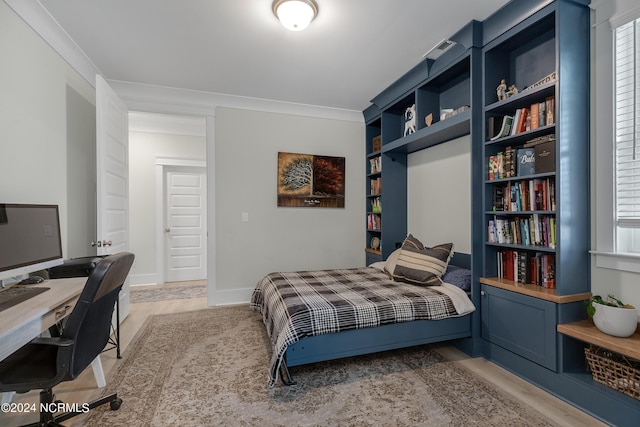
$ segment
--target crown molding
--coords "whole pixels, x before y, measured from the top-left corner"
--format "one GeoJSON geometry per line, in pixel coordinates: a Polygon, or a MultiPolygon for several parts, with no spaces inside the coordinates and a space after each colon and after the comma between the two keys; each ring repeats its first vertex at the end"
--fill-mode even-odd
{"type": "MultiPolygon", "coordinates": [[[[179,115],[214,116],[216,107],[225,107],[277,113],[358,122],[363,122],[362,112],[360,111],[302,104],[200,91],[166,87],[111,80],[107,80],[109,84],[128,106],[130,110],[179,115]]],[[[4,0],[9,7],[19,16],[94,88],[96,74],[102,74],[99,69],[41,4],[40,1],[4,0]]]]}
{"type": "Polygon", "coordinates": [[[4,0],[7,5],[48,44],[66,61],[93,87],[95,87],[95,78],[96,74],[102,74],[98,68],[58,23],[38,1],[10,0],[4,0]]]}
{"type": "Polygon", "coordinates": [[[170,114],[175,114],[205,116],[215,116],[215,108],[222,107],[242,109],[284,114],[330,119],[363,123],[364,121],[361,111],[334,108],[264,99],[223,94],[219,93],[191,90],[112,80],[108,80],[109,84],[128,106],[131,110],[170,114]]]}

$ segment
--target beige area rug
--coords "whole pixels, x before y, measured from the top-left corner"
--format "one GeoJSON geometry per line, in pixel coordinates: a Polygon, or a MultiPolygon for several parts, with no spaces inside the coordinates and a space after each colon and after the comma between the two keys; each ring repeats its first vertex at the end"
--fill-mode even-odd
{"type": "Polygon", "coordinates": [[[207,293],[206,282],[193,284],[190,282],[185,284],[181,283],[157,285],[141,286],[134,286],[130,288],[130,298],[131,303],[153,302],[170,300],[194,298],[206,297],[207,293]]]}
{"type": "Polygon", "coordinates": [[[550,421],[530,407],[520,403],[455,362],[448,360],[435,350],[426,346],[320,363],[291,369],[298,385],[288,387],[278,383],[272,390],[266,386],[271,347],[259,314],[244,306],[213,308],[185,313],[151,316],[111,373],[102,394],[117,391],[124,402],[119,411],[110,411],[107,405],[93,411],[82,425],[101,426],[367,426],[537,426],[553,425],[550,421]]]}

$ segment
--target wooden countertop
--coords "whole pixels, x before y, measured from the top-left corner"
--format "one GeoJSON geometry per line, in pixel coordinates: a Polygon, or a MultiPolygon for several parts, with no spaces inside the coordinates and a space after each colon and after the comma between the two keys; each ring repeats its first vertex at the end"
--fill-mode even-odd
{"type": "Polygon", "coordinates": [[[496,277],[492,278],[487,278],[483,277],[479,279],[481,283],[502,289],[515,292],[529,296],[557,303],[567,303],[586,300],[591,297],[591,293],[587,292],[567,295],[556,295],[556,289],[549,289],[539,286],[531,284],[524,284],[496,277]]]}

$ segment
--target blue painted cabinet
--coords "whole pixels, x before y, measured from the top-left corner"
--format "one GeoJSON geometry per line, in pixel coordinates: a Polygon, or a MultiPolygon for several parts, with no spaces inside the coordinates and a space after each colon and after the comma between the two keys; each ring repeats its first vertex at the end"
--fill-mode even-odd
{"type": "Polygon", "coordinates": [[[481,300],[482,338],[491,342],[553,371],[557,371],[557,362],[556,327],[557,321],[556,304],[551,302],[482,284],[481,300]]]}

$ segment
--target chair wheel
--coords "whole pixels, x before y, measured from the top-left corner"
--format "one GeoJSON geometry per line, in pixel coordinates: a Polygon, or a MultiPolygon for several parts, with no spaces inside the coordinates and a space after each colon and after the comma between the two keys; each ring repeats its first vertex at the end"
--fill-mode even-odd
{"type": "Polygon", "coordinates": [[[116,398],[110,402],[110,406],[111,410],[117,410],[120,408],[123,401],[119,398],[116,398]]]}

